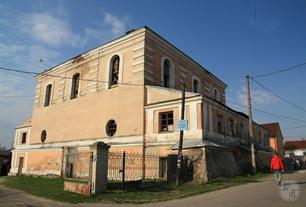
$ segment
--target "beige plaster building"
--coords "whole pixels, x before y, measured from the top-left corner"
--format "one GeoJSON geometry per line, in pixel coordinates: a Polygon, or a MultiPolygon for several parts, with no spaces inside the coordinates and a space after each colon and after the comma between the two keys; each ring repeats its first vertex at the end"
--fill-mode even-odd
{"type": "Polygon", "coordinates": [[[285,154],[284,147],[284,140],[279,123],[266,123],[260,125],[262,126],[268,130],[269,130],[269,140],[270,146],[272,149],[274,151],[278,153],[282,156],[286,155],[285,154]]]}
{"type": "MultiPolygon", "coordinates": [[[[207,148],[212,159],[206,162],[211,165],[202,169],[211,177],[225,173],[229,163],[234,163],[238,171],[240,157],[248,158],[250,141],[248,137],[248,118],[245,114],[236,111],[226,106],[225,99],[226,84],[206,69],[146,26],[139,29],[130,31],[122,36],[55,66],[36,76],[36,92],[32,118],[16,129],[13,153],[11,173],[40,174],[49,174],[62,175],[63,147],[76,146],[80,149],[87,149],[90,144],[101,140],[111,146],[110,151],[123,150],[141,153],[157,153],[163,156],[173,153],[174,145],[178,142],[179,136],[176,125],[181,109],[181,85],[185,81],[187,88],[185,117],[188,121],[188,129],[185,133],[184,148],[189,150],[197,148],[207,148]]],[[[267,130],[254,122],[254,131],[258,153],[269,154],[267,130]]]]}

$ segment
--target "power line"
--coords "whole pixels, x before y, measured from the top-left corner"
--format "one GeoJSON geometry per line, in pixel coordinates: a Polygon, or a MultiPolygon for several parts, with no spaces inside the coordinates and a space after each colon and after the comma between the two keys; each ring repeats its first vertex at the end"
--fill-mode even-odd
{"type": "MultiPolygon", "coordinates": [[[[73,79],[72,77],[68,77],[57,75],[48,74],[44,73],[35,72],[31,71],[27,71],[15,69],[10,68],[0,67],[0,70],[5,71],[20,73],[34,75],[39,75],[52,77],[61,78],[69,79],[73,79]]],[[[106,81],[91,79],[87,79],[81,78],[78,80],[83,81],[90,81],[104,83],[111,83],[107,81],[106,81]]],[[[141,84],[124,83],[118,83],[116,84],[122,85],[139,86],[146,86],[141,84]]]]}
{"type": "Polygon", "coordinates": [[[32,98],[30,97],[34,98],[34,94],[33,96],[27,95],[19,95],[21,96],[15,95],[3,95],[5,96],[0,96],[0,98],[32,98]]]}
{"type": "MultiPolygon", "coordinates": [[[[306,120],[299,119],[292,117],[287,116],[279,114],[274,114],[276,113],[269,112],[262,110],[254,108],[252,109],[255,111],[261,113],[267,114],[273,116],[280,117],[284,119],[291,120],[291,121],[304,122],[306,123],[306,120]]],[[[232,103],[232,104],[246,108],[248,108],[247,106],[237,103],[227,100],[227,102],[232,103]]]]}
{"type": "Polygon", "coordinates": [[[288,134],[290,135],[286,135],[286,137],[289,137],[294,138],[292,137],[301,138],[305,138],[306,136],[306,135],[302,135],[300,134],[296,135],[292,135],[288,134]]]}
{"type": "Polygon", "coordinates": [[[250,77],[252,80],[260,86],[268,91],[272,94],[276,96],[287,103],[300,110],[304,112],[306,112],[306,110],[300,107],[288,100],[277,94],[270,89],[265,86],[254,79],[255,78],[250,77]]]}
{"type": "Polygon", "coordinates": [[[254,76],[250,77],[252,78],[259,78],[269,76],[280,73],[289,71],[294,70],[303,66],[306,65],[306,62],[299,64],[285,68],[284,69],[276,70],[276,71],[263,74],[254,76]]]}
{"type": "Polygon", "coordinates": [[[300,125],[298,126],[286,128],[282,129],[284,130],[288,130],[300,128],[305,128],[306,130],[306,125],[300,125]]]}

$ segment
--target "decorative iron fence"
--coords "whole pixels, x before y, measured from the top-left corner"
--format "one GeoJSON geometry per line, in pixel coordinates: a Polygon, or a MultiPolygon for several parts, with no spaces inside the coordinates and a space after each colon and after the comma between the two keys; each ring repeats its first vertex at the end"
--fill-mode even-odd
{"type": "MultiPolygon", "coordinates": [[[[141,153],[119,152],[108,152],[108,181],[132,181],[146,179],[166,179],[167,161],[167,157],[161,157],[155,154],[146,154],[144,157],[141,153]]],[[[79,151],[75,148],[70,148],[65,156],[66,160],[65,171],[65,177],[70,178],[91,181],[93,162],[93,153],[90,151],[79,151]]]]}
{"type": "Polygon", "coordinates": [[[164,178],[165,172],[159,172],[162,170],[166,170],[164,166],[165,164],[165,159],[159,156],[160,155],[146,154],[144,157],[142,154],[138,153],[113,152],[109,152],[108,163],[108,180],[113,181],[121,181],[123,180],[128,181],[139,180],[144,178],[147,179],[153,179],[164,178]]]}

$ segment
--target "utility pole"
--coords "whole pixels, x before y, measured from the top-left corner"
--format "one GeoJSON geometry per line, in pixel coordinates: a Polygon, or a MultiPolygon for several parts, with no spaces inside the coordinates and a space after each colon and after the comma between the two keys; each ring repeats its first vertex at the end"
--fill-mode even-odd
{"type": "MultiPolygon", "coordinates": [[[[184,132],[181,128],[180,133],[179,145],[178,152],[177,163],[176,180],[176,186],[180,185],[179,184],[181,168],[182,160],[182,154],[183,138],[184,132]]],[[[183,83],[182,93],[182,97],[181,114],[181,120],[184,120],[185,106],[185,80],[183,83]]]]}
{"type": "Polygon", "coordinates": [[[249,81],[250,77],[248,74],[246,77],[246,86],[247,94],[248,104],[248,108],[249,126],[249,136],[251,143],[251,151],[252,167],[253,173],[256,173],[256,159],[255,154],[254,139],[253,132],[252,109],[251,101],[250,86],[249,81]]]}

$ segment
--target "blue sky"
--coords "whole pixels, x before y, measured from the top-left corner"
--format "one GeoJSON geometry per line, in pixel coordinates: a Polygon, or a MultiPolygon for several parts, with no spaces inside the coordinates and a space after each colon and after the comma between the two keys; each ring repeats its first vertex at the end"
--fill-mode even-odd
{"type": "MultiPolygon", "coordinates": [[[[228,85],[227,92],[228,104],[239,111],[246,111],[241,105],[245,105],[245,74],[255,75],[273,71],[306,62],[306,0],[256,0],[256,21],[254,21],[254,10],[255,0],[241,0],[165,1],[160,0],[148,1],[135,0],[125,1],[121,0],[115,1],[40,0],[14,1],[0,0],[0,67],[6,67],[39,72],[99,45],[106,41],[123,34],[128,30],[146,25],[162,36],[204,66],[221,79],[228,85]],[[255,42],[253,49],[253,34],[255,42]]],[[[31,115],[35,88],[33,76],[0,72],[0,140],[2,145],[9,146],[13,138],[14,127],[23,120],[31,115]]],[[[260,123],[271,122],[280,122],[285,138],[289,139],[306,138],[306,113],[293,107],[282,101],[254,83],[251,83],[254,107],[261,110],[301,120],[297,121],[254,111],[254,120],[260,123]]],[[[263,78],[257,78],[258,81],[302,108],[306,109],[306,65],[298,69],[263,78]]]]}

